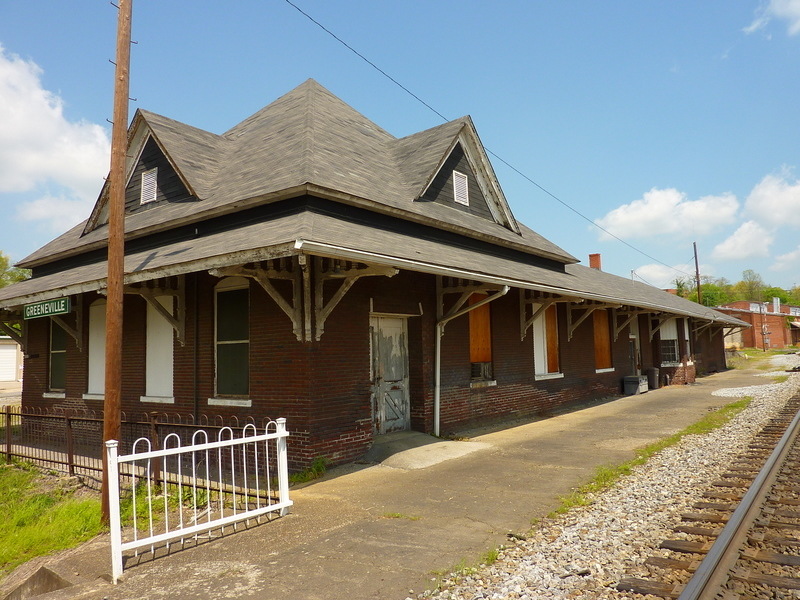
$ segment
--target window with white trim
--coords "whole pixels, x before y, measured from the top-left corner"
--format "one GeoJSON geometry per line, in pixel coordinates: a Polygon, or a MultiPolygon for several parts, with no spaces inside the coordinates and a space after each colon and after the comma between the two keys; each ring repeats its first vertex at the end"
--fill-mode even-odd
{"type": "Polygon", "coordinates": [[[140,205],[155,201],[157,197],[158,188],[157,183],[158,168],[156,167],[143,172],[142,171],[141,178],[140,205]]]}
{"type": "Polygon", "coordinates": [[[453,170],[453,178],[454,198],[455,202],[469,207],[468,184],[468,176],[460,172],[453,170]]]}
{"type": "MultiPolygon", "coordinates": [[[[558,326],[556,306],[553,304],[539,314],[533,323],[534,362],[535,376],[546,376],[560,373],[559,354],[558,326]]],[[[534,312],[539,309],[540,304],[533,304],[534,312]]]]}
{"type": "Polygon", "coordinates": [[[57,323],[50,318],[50,338],[49,361],[49,391],[61,392],[65,391],[66,385],[66,351],[67,335],[63,328],[57,323]]]}
{"type": "Polygon", "coordinates": [[[249,395],[249,284],[248,279],[237,277],[223,279],[216,287],[215,318],[215,338],[216,390],[217,396],[242,397],[249,395]]]}
{"type": "Polygon", "coordinates": [[[674,366],[680,363],[680,352],[678,340],[678,334],[677,319],[671,318],[664,323],[659,330],[660,338],[659,346],[661,359],[661,366],[674,366]]]}

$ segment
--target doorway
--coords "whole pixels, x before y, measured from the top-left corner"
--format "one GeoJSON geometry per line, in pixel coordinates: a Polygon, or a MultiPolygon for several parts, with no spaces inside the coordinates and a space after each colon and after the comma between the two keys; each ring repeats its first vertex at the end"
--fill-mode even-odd
{"type": "Polygon", "coordinates": [[[407,322],[404,317],[381,316],[370,316],[370,325],[372,364],[372,397],[373,429],[376,434],[381,434],[410,429],[410,406],[408,372],[407,322]]]}

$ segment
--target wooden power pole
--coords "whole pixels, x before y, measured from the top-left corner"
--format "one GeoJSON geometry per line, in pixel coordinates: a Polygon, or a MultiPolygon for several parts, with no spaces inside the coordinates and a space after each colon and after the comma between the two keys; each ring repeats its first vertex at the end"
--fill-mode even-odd
{"type": "MultiPolygon", "coordinates": [[[[123,308],[125,175],[127,146],[132,0],[119,0],[116,55],[111,158],[109,182],[110,192],[108,203],[108,262],[105,355],[104,412],[103,442],[120,438],[121,404],[122,344],[123,308]]],[[[105,447],[103,447],[102,518],[104,523],[109,523],[108,472],[105,447]]]]}
{"type": "Polygon", "coordinates": [[[693,242],[694,253],[695,269],[695,276],[697,292],[697,300],[698,304],[702,304],[701,289],[701,284],[699,266],[697,250],[697,246],[696,242],[693,242]]]}

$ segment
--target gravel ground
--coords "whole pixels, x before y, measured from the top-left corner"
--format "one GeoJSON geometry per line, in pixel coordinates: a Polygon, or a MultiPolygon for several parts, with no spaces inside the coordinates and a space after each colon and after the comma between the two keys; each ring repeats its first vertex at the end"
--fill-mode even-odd
{"type": "MultiPolygon", "coordinates": [[[[753,396],[750,406],[725,426],[709,434],[687,436],[678,444],[663,451],[617,483],[615,487],[597,496],[590,506],[575,509],[559,518],[545,521],[525,540],[520,540],[501,550],[498,559],[490,566],[483,566],[473,571],[453,575],[441,583],[438,590],[417,597],[436,600],[518,599],[533,600],[571,599],[582,600],[642,598],[635,594],[617,592],[614,587],[620,578],[631,575],[644,576],[638,568],[662,540],[672,536],[672,528],[714,478],[724,471],[729,461],[742,451],[751,438],[788,399],[800,390],[800,374],[791,374],[786,382],[719,390],[714,395],[733,397],[753,396]]],[[[781,370],[762,374],[766,377],[786,374],[785,369],[800,365],[800,354],[773,357],[773,368],[781,370]]]]}

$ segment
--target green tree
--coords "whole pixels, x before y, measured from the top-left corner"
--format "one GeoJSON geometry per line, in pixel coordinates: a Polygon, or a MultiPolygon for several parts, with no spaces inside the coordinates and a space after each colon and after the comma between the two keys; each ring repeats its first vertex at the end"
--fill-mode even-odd
{"type": "Polygon", "coordinates": [[[788,292],[782,288],[774,287],[768,287],[762,290],[762,301],[771,303],[773,298],[778,297],[782,304],[789,304],[789,300],[790,296],[788,292]]]}
{"type": "Polygon", "coordinates": [[[763,280],[759,274],[752,270],[748,269],[743,272],[741,281],[734,285],[736,300],[744,300],[756,302],[762,301],[762,291],[766,287],[763,280]]]}
{"type": "Polygon", "coordinates": [[[794,285],[788,292],[788,304],[795,306],[800,306],[800,286],[794,285]]]}
{"type": "MultiPolygon", "coordinates": [[[[729,281],[724,278],[715,278],[708,276],[701,276],[701,304],[712,307],[720,306],[731,302],[736,298],[729,281]]],[[[697,290],[693,288],[687,297],[692,301],[697,302],[697,290]]]]}
{"type": "Polygon", "coordinates": [[[30,271],[26,269],[22,269],[11,266],[10,259],[6,254],[0,251],[0,288],[10,284],[30,278],[30,271]]]}
{"type": "Polygon", "coordinates": [[[689,295],[693,285],[691,278],[687,277],[678,277],[672,282],[678,296],[685,298],[689,297],[689,295]]]}

